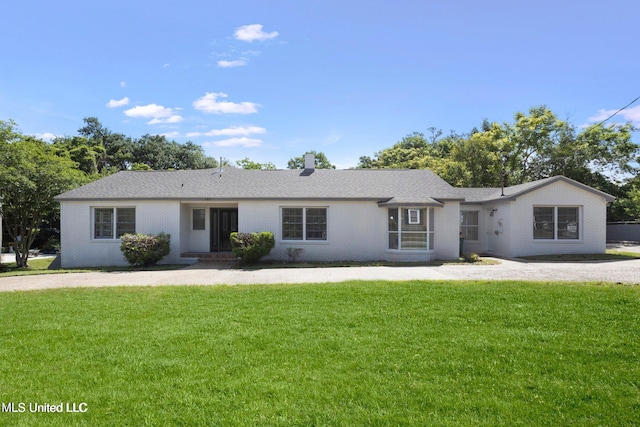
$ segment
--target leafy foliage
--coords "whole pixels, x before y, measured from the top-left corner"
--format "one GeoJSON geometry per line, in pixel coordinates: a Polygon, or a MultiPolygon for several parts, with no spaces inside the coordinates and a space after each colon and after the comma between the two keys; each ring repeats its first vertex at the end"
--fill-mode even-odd
{"type": "Polygon", "coordinates": [[[275,170],[276,166],[271,162],[263,163],[255,162],[251,160],[246,156],[244,159],[236,161],[236,165],[243,169],[250,170],[275,170]]]}
{"type": "Polygon", "coordinates": [[[121,134],[115,133],[106,128],[94,117],[84,118],[85,125],[78,130],[79,136],[55,138],[54,145],[60,152],[67,152],[71,158],[79,164],[79,168],[85,173],[94,175],[98,178],[120,170],[157,170],[180,169],[197,169],[214,168],[218,165],[216,160],[205,155],[202,147],[189,141],[183,144],[168,140],[165,136],[147,134],[138,139],[134,139],[121,134]]]}
{"type": "Polygon", "coordinates": [[[15,129],[15,123],[0,121],[0,202],[0,214],[3,218],[4,225],[13,240],[17,267],[27,267],[29,251],[45,217],[57,216],[58,206],[53,197],[76,186],[86,182],[86,177],[78,168],[78,163],[69,158],[67,153],[59,153],[53,146],[35,138],[23,135],[15,129]]]}
{"type": "Polygon", "coordinates": [[[499,187],[504,181],[504,185],[515,185],[557,175],[562,175],[611,194],[619,199],[610,212],[610,219],[626,218],[640,215],[633,202],[637,184],[631,185],[639,170],[640,146],[632,141],[632,135],[636,130],[630,122],[624,125],[594,125],[580,130],[567,121],[560,119],[545,106],[532,107],[527,113],[517,112],[512,123],[492,123],[485,120],[479,130],[475,128],[465,135],[452,134],[442,137],[442,133],[431,127],[429,136],[416,132],[408,135],[394,145],[375,154],[373,158],[365,156],[360,158],[359,168],[429,168],[452,185],[463,187],[499,187]]]}
{"type": "Polygon", "coordinates": [[[240,258],[246,263],[250,264],[256,262],[261,258],[267,255],[275,245],[275,239],[273,233],[269,232],[261,232],[245,233],[233,232],[230,236],[233,253],[240,258]]]}
{"type": "Polygon", "coordinates": [[[170,253],[170,234],[160,233],[157,236],[138,233],[136,234],[126,234],[121,237],[122,242],[120,249],[127,260],[130,264],[138,266],[147,266],[154,265],[164,257],[170,253]]]}

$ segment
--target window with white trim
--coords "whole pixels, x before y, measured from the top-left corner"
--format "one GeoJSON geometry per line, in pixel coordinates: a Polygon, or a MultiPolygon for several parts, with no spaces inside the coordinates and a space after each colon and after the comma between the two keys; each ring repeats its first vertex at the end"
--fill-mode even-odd
{"type": "Polygon", "coordinates": [[[289,240],[318,241],[323,241],[327,240],[327,207],[292,208],[284,207],[281,209],[282,219],[282,240],[289,240]]]}
{"type": "Polygon", "coordinates": [[[135,209],[130,207],[108,208],[99,207],[101,208],[94,208],[94,226],[93,239],[118,239],[123,235],[129,233],[135,233],[136,226],[135,209]]]}
{"type": "Polygon", "coordinates": [[[479,211],[460,211],[460,229],[461,237],[467,240],[479,240],[479,211]]]}
{"type": "Polygon", "coordinates": [[[388,248],[394,250],[429,250],[433,249],[434,237],[434,208],[425,209],[405,208],[388,208],[388,248]]]}
{"type": "Polygon", "coordinates": [[[420,209],[408,209],[407,212],[408,212],[407,217],[408,215],[408,222],[410,225],[414,225],[419,224],[421,223],[420,218],[421,218],[420,213],[421,213],[420,209]]]}
{"type": "Polygon", "coordinates": [[[576,240],[580,238],[580,207],[576,206],[533,206],[533,238],[537,240],[576,240]]]}

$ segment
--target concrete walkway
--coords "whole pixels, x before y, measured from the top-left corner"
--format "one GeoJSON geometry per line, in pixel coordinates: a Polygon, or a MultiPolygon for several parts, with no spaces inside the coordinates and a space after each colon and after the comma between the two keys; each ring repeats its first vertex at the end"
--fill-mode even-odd
{"type": "Polygon", "coordinates": [[[640,285],[640,260],[583,262],[528,262],[520,260],[508,260],[500,259],[496,265],[471,265],[473,264],[430,266],[383,267],[274,268],[251,270],[234,269],[223,266],[198,264],[177,270],[164,271],[109,272],[74,273],[10,277],[0,278],[0,291],[12,291],[78,287],[190,285],[224,285],[339,282],[351,280],[529,280],[552,281],[589,281],[634,284],[640,285]]]}

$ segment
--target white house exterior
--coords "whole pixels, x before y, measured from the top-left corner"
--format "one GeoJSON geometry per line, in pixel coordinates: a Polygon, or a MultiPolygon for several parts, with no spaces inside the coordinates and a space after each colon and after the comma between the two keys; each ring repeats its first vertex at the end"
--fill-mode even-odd
{"type": "Polygon", "coordinates": [[[503,189],[460,189],[466,199],[461,205],[461,230],[465,236],[464,249],[469,252],[493,254],[497,256],[513,257],[531,255],[602,253],[606,250],[606,205],[615,199],[609,195],[562,176],[557,176],[503,189]],[[464,219],[477,216],[477,233],[473,231],[474,227],[464,224],[464,219]]]}
{"type": "Polygon", "coordinates": [[[124,265],[126,261],[120,251],[120,235],[129,232],[150,234],[167,233],[171,235],[171,251],[162,263],[193,263],[202,254],[230,252],[229,234],[234,231],[247,232],[272,231],[276,239],[275,247],[266,259],[287,260],[289,248],[302,249],[299,260],[320,261],[358,260],[421,261],[458,258],[460,232],[465,233],[464,252],[491,253],[502,257],[548,253],[592,253],[605,251],[605,210],[611,196],[563,177],[557,177],[505,189],[505,195],[498,189],[456,189],[428,170],[296,170],[256,171],[231,168],[227,170],[167,171],[124,171],[56,196],[61,205],[61,267],[124,265]],[[537,222],[538,231],[531,225],[537,222]]]}

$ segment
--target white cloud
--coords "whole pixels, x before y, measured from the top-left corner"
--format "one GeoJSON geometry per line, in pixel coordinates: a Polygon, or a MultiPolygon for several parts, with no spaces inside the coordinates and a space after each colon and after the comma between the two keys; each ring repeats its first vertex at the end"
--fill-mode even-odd
{"type": "Polygon", "coordinates": [[[255,126],[246,126],[244,127],[238,126],[222,129],[214,129],[210,131],[202,133],[203,132],[193,132],[185,134],[188,137],[195,137],[206,136],[210,137],[221,136],[248,136],[254,134],[266,134],[266,129],[261,127],[255,126]]]}
{"type": "Polygon", "coordinates": [[[35,134],[34,136],[39,139],[47,141],[51,141],[59,136],[49,132],[44,132],[46,133],[35,134]]]}
{"type": "Polygon", "coordinates": [[[121,81],[120,83],[120,87],[124,87],[123,88],[127,86],[127,83],[125,81],[121,81]]]}
{"type": "Polygon", "coordinates": [[[149,124],[167,124],[178,123],[182,121],[183,117],[179,115],[173,115],[166,118],[154,118],[148,122],[146,123],[149,124]]]}
{"type": "Polygon", "coordinates": [[[217,61],[217,66],[223,68],[230,68],[243,66],[247,65],[247,60],[242,59],[240,60],[231,60],[233,61],[223,60],[217,61]]]}
{"type": "Polygon", "coordinates": [[[261,41],[269,40],[276,37],[280,34],[276,31],[268,33],[262,31],[263,26],[260,24],[254,24],[242,26],[237,28],[234,34],[235,38],[242,41],[252,42],[256,40],[261,41]]]}
{"type": "Polygon", "coordinates": [[[175,113],[175,111],[180,109],[174,109],[155,104],[150,104],[143,106],[137,106],[128,110],[124,111],[126,116],[136,118],[148,118],[152,119],[147,124],[172,123],[177,123],[183,120],[181,116],[175,113]]]}
{"type": "Polygon", "coordinates": [[[180,133],[176,131],[172,131],[174,132],[170,132],[162,134],[164,136],[167,138],[171,139],[172,138],[176,138],[180,137],[180,133]]]}
{"type": "MultiPolygon", "coordinates": [[[[625,121],[629,121],[633,122],[636,126],[640,125],[640,106],[629,108],[619,112],[611,119],[621,118],[625,121]]],[[[607,119],[619,110],[610,110],[600,109],[597,114],[589,118],[588,121],[593,123],[596,122],[600,122],[607,119]]]]}
{"type": "Polygon", "coordinates": [[[223,140],[210,142],[203,144],[204,146],[227,147],[257,147],[262,145],[262,140],[258,139],[254,139],[246,137],[236,137],[223,140]]]}
{"type": "Polygon", "coordinates": [[[218,114],[250,114],[257,113],[258,104],[250,102],[235,103],[227,101],[218,101],[218,98],[227,98],[229,95],[222,93],[207,93],[202,97],[193,102],[193,107],[197,110],[207,113],[218,114]]]}
{"type": "Polygon", "coordinates": [[[114,100],[112,99],[105,105],[109,108],[114,108],[128,105],[130,101],[128,97],[124,97],[123,99],[119,100],[114,100]]]}

